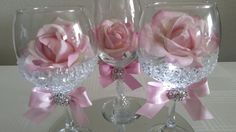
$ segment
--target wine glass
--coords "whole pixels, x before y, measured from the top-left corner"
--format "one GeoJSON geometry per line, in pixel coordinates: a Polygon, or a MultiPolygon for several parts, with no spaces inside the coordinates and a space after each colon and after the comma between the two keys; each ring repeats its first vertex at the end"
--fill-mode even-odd
{"type": "MultiPolygon", "coordinates": [[[[174,101],[169,117],[165,124],[156,125],[149,130],[152,132],[185,132],[186,130],[182,127],[176,126],[175,115],[175,110],[176,102],[180,102],[190,97],[189,88],[191,85],[202,82],[213,70],[217,63],[220,40],[220,21],[218,11],[215,3],[207,2],[175,2],[154,2],[146,4],[145,8],[141,16],[140,23],[139,52],[139,59],[143,72],[150,76],[161,84],[160,90],[168,89],[168,90],[165,96],[169,99],[174,101]]],[[[143,114],[140,110],[138,113],[143,114]]],[[[163,96],[159,98],[165,97],[163,96]]]]}
{"type": "Polygon", "coordinates": [[[125,68],[132,63],[136,63],[137,57],[136,51],[138,43],[137,42],[138,36],[136,28],[140,17],[141,6],[139,0],[95,0],[95,23],[96,27],[95,32],[96,43],[99,50],[100,66],[102,62],[102,64],[109,65],[112,69],[112,78],[116,83],[117,97],[110,101],[104,103],[102,113],[105,119],[116,124],[126,124],[131,122],[139,117],[134,113],[140,106],[136,101],[131,98],[127,98],[125,94],[124,78],[125,68]]]}
{"type": "MultiPolygon", "coordinates": [[[[80,112],[84,110],[82,109],[91,105],[84,88],[80,87],[78,88],[82,81],[86,79],[93,70],[96,64],[96,49],[93,45],[93,42],[90,38],[92,28],[89,19],[86,14],[86,10],[83,6],[79,7],[37,7],[17,10],[14,22],[13,32],[15,52],[17,57],[17,62],[19,70],[25,78],[36,86],[32,93],[30,102],[32,109],[35,107],[39,108],[43,107],[47,107],[42,110],[52,112],[55,106],[63,106],[67,112],[67,117],[64,128],[61,128],[60,132],[66,132],[91,131],[90,129],[83,127],[81,123],[86,120],[85,114],[80,112]],[[40,101],[49,101],[47,102],[41,102],[41,105],[37,106],[31,102],[37,103],[40,101]],[[79,120],[77,121],[75,116],[78,116],[79,120]]],[[[44,114],[40,117],[40,112],[36,113],[32,110],[31,110],[26,113],[26,117],[38,122],[38,120],[42,120],[44,114]]]]}

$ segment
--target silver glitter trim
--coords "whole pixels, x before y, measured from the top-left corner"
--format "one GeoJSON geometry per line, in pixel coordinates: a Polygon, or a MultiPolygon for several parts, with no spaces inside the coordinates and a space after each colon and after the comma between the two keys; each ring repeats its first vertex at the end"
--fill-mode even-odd
{"type": "Polygon", "coordinates": [[[169,99],[173,99],[177,101],[182,101],[188,96],[188,92],[184,89],[172,89],[168,91],[167,96],[169,99]]]}
{"type": "Polygon", "coordinates": [[[122,68],[114,68],[112,71],[112,78],[113,80],[122,79],[124,74],[124,69],[122,68]]]}
{"type": "Polygon", "coordinates": [[[71,98],[71,97],[65,94],[61,93],[56,93],[58,94],[53,95],[53,100],[55,104],[62,106],[68,106],[70,102],[71,98]]]}

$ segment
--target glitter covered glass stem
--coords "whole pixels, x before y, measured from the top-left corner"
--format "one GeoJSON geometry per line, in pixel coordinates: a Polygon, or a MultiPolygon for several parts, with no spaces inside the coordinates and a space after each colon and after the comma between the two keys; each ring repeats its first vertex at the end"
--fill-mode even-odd
{"type": "Polygon", "coordinates": [[[117,132],[126,132],[126,126],[124,125],[117,125],[117,132]]]}
{"type": "Polygon", "coordinates": [[[66,117],[65,127],[61,130],[59,131],[62,132],[77,132],[78,130],[78,125],[77,128],[74,122],[72,114],[70,109],[67,105],[67,107],[65,107],[66,117]]]}
{"type": "Polygon", "coordinates": [[[116,82],[116,91],[117,93],[115,97],[111,100],[104,103],[103,106],[102,113],[104,118],[110,122],[111,122],[118,126],[117,127],[118,131],[125,131],[125,126],[121,126],[121,125],[125,125],[132,122],[136,119],[140,117],[140,116],[135,114],[135,113],[140,106],[135,100],[130,97],[127,97],[125,94],[125,87],[123,78],[124,76],[125,71],[124,70],[122,67],[115,67],[112,72],[112,77],[116,82]]]}
{"type": "Polygon", "coordinates": [[[185,94],[182,94],[182,91],[176,92],[176,91],[175,89],[173,93],[173,90],[168,93],[168,97],[173,100],[173,103],[170,110],[168,118],[165,123],[165,124],[156,125],[152,127],[149,131],[150,132],[188,132],[183,128],[181,127],[176,124],[176,108],[177,102],[181,101],[186,97],[185,94]],[[175,96],[172,96],[173,95],[175,96]],[[173,97],[175,98],[172,98],[173,97]]]}
{"type": "Polygon", "coordinates": [[[113,79],[117,80],[116,81],[116,86],[117,96],[115,98],[113,106],[114,108],[114,114],[116,115],[120,113],[126,106],[126,105],[130,104],[127,102],[129,102],[126,97],[125,94],[125,89],[123,79],[122,81],[124,72],[123,68],[114,68],[113,71],[112,76],[113,74],[113,79]]]}
{"type": "MultiPolygon", "coordinates": [[[[119,117],[121,114],[125,112],[125,108],[128,107],[129,103],[129,101],[125,95],[125,90],[124,83],[122,79],[117,79],[116,83],[116,87],[117,95],[114,100],[113,105],[114,111],[114,115],[115,117],[119,117]]],[[[114,118],[117,119],[119,118],[114,118]]]]}
{"type": "MultiPolygon", "coordinates": [[[[82,130],[80,129],[80,125],[75,122],[74,119],[73,115],[71,111],[71,109],[69,105],[70,103],[71,97],[62,93],[58,93],[53,96],[53,99],[57,106],[59,106],[63,108],[65,112],[64,111],[65,115],[65,120],[64,127],[58,131],[61,132],[74,132],[83,131],[87,132],[87,130],[82,130]]],[[[50,132],[54,132],[52,129],[50,132]]]]}
{"type": "Polygon", "coordinates": [[[76,121],[75,113],[72,112],[72,108],[71,108],[69,103],[71,103],[65,98],[64,98],[65,96],[61,94],[60,95],[54,96],[54,100],[56,104],[64,109],[65,116],[64,119],[64,127],[62,128],[56,128],[59,126],[54,126],[50,128],[49,132],[56,132],[54,131],[59,132],[91,132],[93,131],[82,124],[77,124],[80,122],[76,121]],[[58,97],[60,96],[61,98],[58,97]]]}
{"type": "MultiPolygon", "coordinates": [[[[116,87],[117,95],[116,100],[119,102],[121,102],[125,101],[126,97],[125,94],[125,90],[124,86],[123,82],[124,84],[123,80],[119,79],[117,79],[116,83],[116,87]]],[[[117,104],[119,105],[120,103],[117,104]]]]}
{"type": "Polygon", "coordinates": [[[175,128],[176,124],[175,115],[176,105],[177,101],[175,99],[171,108],[170,113],[165,126],[163,129],[165,129],[165,127],[171,128],[175,128]]]}
{"type": "MultiPolygon", "coordinates": [[[[125,95],[125,90],[124,83],[122,79],[117,79],[116,83],[116,87],[117,95],[113,105],[114,105],[114,115],[118,117],[123,113],[125,112],[125,106],[126,108],[129,104],[129,101],[125,95]]],[[[126,130],[126,128],[124,124],[120,125],[119,123],[117,126],[117,132],[125,132],[126,130]]],[[[120,118],[115,118],[118,119],[120,118]]]]}

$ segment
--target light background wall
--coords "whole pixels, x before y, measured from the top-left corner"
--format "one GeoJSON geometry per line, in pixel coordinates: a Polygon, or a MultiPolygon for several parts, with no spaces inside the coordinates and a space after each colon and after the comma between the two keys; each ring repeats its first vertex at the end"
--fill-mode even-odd
{"type": "MultiPolygon", "coordinates": [[[[93,0],[0,0],[0,65],[9,65],[14,64],[17,62],[16,61],[13,48],[12,39],[12,22],[14,14],[16,9],[28,7],[42,6],[49,5],[71,5],[75,6],[81,4],[82,4],[86,6],[93,12],[93,0]]],[[[219,9],[222,21],[222,43],[220,49],[220,61],[236,61],[236,0],[216,0],[218,4],[219,9]]],[[[140,0],[143,2],[144,4],[144,0],[140,0]]]]}

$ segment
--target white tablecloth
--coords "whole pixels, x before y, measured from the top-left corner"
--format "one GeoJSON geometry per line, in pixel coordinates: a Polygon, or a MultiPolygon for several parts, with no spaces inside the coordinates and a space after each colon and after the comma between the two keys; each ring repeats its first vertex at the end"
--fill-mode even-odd
{"type": "MultiPolygon", "coordinates": [[[[235,113],[236,105],[236,62],[220,62],[217,66],[213,74],[210,75],[209,79],[209,83],[211,91],[211,95],[202,99],[203,103],[208,107],[215,117],[215,119],[206,121],[199,121],[195,122],[191,120],[181,105],[178,105],[177,111],[190,123],[196,132],[236,132],[236,111],[235,113]]],[[[35,125],[30,123],[23,118],[23,113],[27,110],[27,106],[30,93],[33,85],[27,81],[22,77],[18,71],[16,66],[0,66],[0,128],[0,132],[47,132],[49,128],[56,120],[61,114],[61,109],[59,109],[51,115],[47,120],[40,124],[35,125]]],[[[96,69],[95,71],[85,82],[84,80],[83,86],[86,86],[90,97],[94,100],[109,96],[115,95],[114,84],[104,89],[99,85],[98,79],[98,73],[96,69]]],[[[127,90],[127,93],[132,96],[140,97],[145,98],[145,88],[141,88],[141,89],[134,91],[127,90]]],[[[145,86],[146,82],[152,80],[146,76],[142,74],[135,77],[145,86]]]]}

